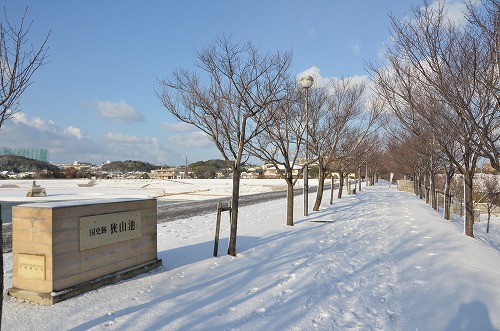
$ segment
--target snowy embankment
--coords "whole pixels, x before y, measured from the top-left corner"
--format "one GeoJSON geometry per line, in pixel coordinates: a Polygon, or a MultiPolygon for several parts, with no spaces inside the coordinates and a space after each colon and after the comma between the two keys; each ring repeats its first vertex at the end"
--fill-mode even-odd
{"type": "MultiPolygon", "coordinates": [[[[459,221],[449,223],[412,194],[399,192],[383,183],[335,201],[333,205],[324,204],[319,212],[311,212],[308,217],[302,216],[301,196],[295,200],[295,227],[285,226],[285,199],[240,208],[236,258],[224,255],[228,233],[228,215],[224,215],[219,253],[220,257],[212,257],[215,215],[208,215],[158,224],[158,255],[163,261],[163,267],[144,275],[90,292],[49,307],[34,305],[6,297],[3,304],[3,328],[7,330],[283,330],[500,330],[500,251],[480,240],[464,236],[459,221]]],[[[490,242],[499,245],[500,225],[496,218],[491,225],[490,242]]],[[[5,288],[10,287],[11,254],[4,254],[6,273],[5,288]]],[[[485,221],[475,225],[475,231],[485,237],[485,221]]]]}

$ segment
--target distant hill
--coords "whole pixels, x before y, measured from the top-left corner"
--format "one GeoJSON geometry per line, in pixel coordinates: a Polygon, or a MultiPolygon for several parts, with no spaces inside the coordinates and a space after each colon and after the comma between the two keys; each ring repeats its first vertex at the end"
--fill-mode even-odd
{"type": "Polygon", "coordinates": [[[158,167],[149,163],[140,161],[125,160],[127,161],[113,161],[109,163],[102,165],[101,169],[105,171],[112,172],[126,173],[129,172],[149,172],[154,169],[157,169],[158,167]]]}
{"type": "Polygon", "coordinates": [[[39,174],[40,177],[53,178],[63,178],[64,176],[60,168],[52,164],[45,162],[37,160],[27,158],[22,156],[10,155],[0,155],[0,171],[7,171],[15,173],[30,172],[37,172],[35,173],[47,172],[44,174],[39,174]]]}
{"type": "Polygon", "coordinates": [[[205,161],[200,161],[193,163],[189,165],[189,170],[193,172],[197,178],[215,178],[217,172],[221,171],[221,170],[229,168],[231,166],[226,161],[218,159],[211,160],[205,161]]]}

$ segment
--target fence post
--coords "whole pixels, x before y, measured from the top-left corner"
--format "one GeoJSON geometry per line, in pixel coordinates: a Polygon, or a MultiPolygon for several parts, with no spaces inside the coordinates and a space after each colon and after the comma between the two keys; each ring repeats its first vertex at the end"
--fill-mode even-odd
{"type": "Polygon", "coordinates": [[[213,255],[215,258],[218,254],[218,244],[219,240],[220,224],[222,208],[222,204],[223,203],[219,202],[217,204],[217,215],[216,226],[215,235],[214,248],[213,255]]]}
{"type": "Polygon", "coordinates": [[[218,249],[219,237],[220,229],[221,213],[224,211],[229,211],[230,219],[231,217],[231,201],[229,201],[228,206],[229,207],[222,207],[222,202],[218,202],[217,205],[217,214],[216,227],[215,234],[214,247],[213,256],[216,257],[218,253],[218,249]]]}

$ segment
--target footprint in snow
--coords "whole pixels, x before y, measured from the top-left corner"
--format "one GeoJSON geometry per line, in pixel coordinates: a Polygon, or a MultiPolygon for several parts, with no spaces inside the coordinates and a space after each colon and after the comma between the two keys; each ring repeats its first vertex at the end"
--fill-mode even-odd
{"type": "Polygon", "coordinates": [[[414,280],[413,282],[414,286],[421,286],[425,285],[426,282],[422,280],[414,280]]]}
{"type": "Polygon", "coordinates": [[[262,307],[260,308],[259,308],[255,310],[255,313],[260,314],[264,314],[266,311],[266,309],[262,307]]]}
{"type": "Polygon", "coordinates": [[[259,288],[255,287],[250,289],[245,293],[248,295],[249,295],[253,294],[259,290],[259,288]]]}
{"type": "Polygon", "coordinates": [[[108,321],[105,323],[105,327],[110,327],[114,325],[114,321],[108,321]]]}

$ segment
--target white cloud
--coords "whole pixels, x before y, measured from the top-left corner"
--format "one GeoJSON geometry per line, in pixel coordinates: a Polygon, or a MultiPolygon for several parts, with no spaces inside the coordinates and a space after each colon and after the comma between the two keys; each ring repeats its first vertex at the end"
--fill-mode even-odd
{"type": "MultiPolygon", "coordinates": [[[[447,18],[452,22],[460,24],[466,22],[465,14],[467,9],[465,3],[461,0],[445,0],[444,6],[446,13],[447,18]]],[[[435,0],[430,6],[431,9],[436,10],[440,7],[440,0],[435,0]]]]}
{"type": "Polygon", "coordinates": [[[133,135],[126,135],[118,133],[111,133],[111,132],[106,134],[106,138],[110,141],[122,143],[135,143],[139,142],[139,138],[137,136],[133,135]]]}
{"type": "Polygon", "coordinates": [[[167,138],[168,141],[175,144],[185,148],[205,148],[213,146],[213,143],[206,134],[200,131],[195,131],[193,132],[176,134],[167,138]]]}
{"type": "Polygon", "coordinates": [[[144,137],[140,137],[136,135],[127,135],[119,133],[112,133],[110,132],[106,134],[106,137],[109,141],[119,143],[140,144],[153,144],[157,145],[157,140],[154,138],[144,137]]]}
{"type": "MultiPolygon", "coordinates": [[[[466,15],[467,11],[467,8],[463,0],[444,0],[444,8],[446,16],[451,23],[455,23],[460,25],[467,23],[466,15]]],[[[394,39],[393,36],[389,36],[385,42],[381,44],[378,53],[378,57],[384,64],[386,61],[386,51],[388,47],[392,47],[394,43],[394,39]]],[[[415,20],[414,13],[410,14],[400,18],[400,21],[406,24],[410,23],[415,20]]],[[[428,6],[432,10],[436,10],[439,8],[441,0],[435,0],[428,6]]],[[[481,5],[481,0],[469,0],[474,5],[481,5]]],[[[423,6],[420,8],[421,12],[424,8],[423,6]]]]}
{"type": "Polygon", "coordinates": [[[358,43],[353,43],[352,46],[352,48],[355,54],[358,55],[361,53],[361,45],[358,43]]]}
{"type": "Polygon", "coordinates": [[[214,146],[213,142],[209,138],[205,133],[197,129],[194,125],[183,122],[173,123],[164,122],[163,126],[167,131],[167,140],[169,143],[177,145],[184,148],[191,149],[205,148],[214,146]]]}
{"type": "Polygon", "coordinates": [[[39,117],[29,117],[20,111],[12,120],[6,121],[0,129],[0,146],[14,148],[41,148],[48,149],[50,162],[59,163],[71,163],[76,160],[98,164],[101,164],[107,160],[125,160],[129,159],[146,161],[158,165],[168,164],[170,165],[183,164],[186,155],[173,150],[179,146],[168,147],[164,144],[159,144],[157,139],[153,137],[143,137],[136,135],[128,135],[116,133],[107,133],[104,137],[90,136],[77,127],[71,125],[66,128],[62,128],[52,121],[44,120],[39,117]]]}
{"type": "Polygon", "coordinates": [[[65,131],[67,134],[75,136],[78,139],[82,139],[83,135],[83,133],[81,129],[71,126],[69,126],[65,131]]]}
{"type": "Polygon", "coordinates": [[[53,121],[51,120],[43,120],[39,117],[35,117],[31,118],[27,117],[24,113],[20,112],[17,112],[12,119],[13,122],[17,124],[23,124],[30,127],[37,129],[41,131],[52,131],[57,130],[53,121]]]}
{"type": "Polygon", "coordinates": [[[315,29],[312,27],[310,25],[308,21],[301,21],[300,24],[305,31],[307,36],[311,38],[317,38],[317,34],[315,29]]]}
{"type": "Polygon", "coordinates": [[[121,100],[120,102],[116,103],[109,101],[98,101],[94,103],[94,107],[98,110],[102,117],[111,119],[120,122],[143,121],[144,119],[142,115],[136,112],[132,106],[128,105],[125,101],[121,100]]]}
{"type": "Polygon", "coordinates": [[[194,130],[196,128],[192,125],[184,122],[173,123],[175,124],[166,122],[162,124],[164,128],[170,131],[179,132],[189,132],[194,130]]]}

